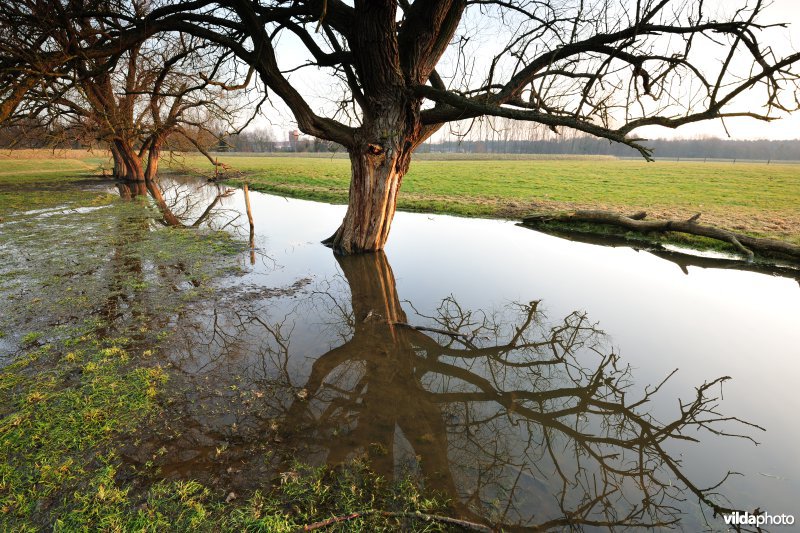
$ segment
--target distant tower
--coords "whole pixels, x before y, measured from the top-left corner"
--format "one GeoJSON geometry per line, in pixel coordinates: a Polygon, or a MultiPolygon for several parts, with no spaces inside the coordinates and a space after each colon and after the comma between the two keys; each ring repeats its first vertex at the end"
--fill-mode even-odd
{"type": "Polygon", "coordinates": [[[297,150],[298,141],[300,136],[300,131],[296,129],[291,131],[290,131],[288,136],[290,148],[293,152],[297,150]]]}

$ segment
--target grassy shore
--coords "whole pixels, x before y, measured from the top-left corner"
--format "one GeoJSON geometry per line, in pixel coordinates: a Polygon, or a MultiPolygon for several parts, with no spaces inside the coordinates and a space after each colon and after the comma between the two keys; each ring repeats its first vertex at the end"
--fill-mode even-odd
{"type": "MultiPolygon", "coordinates": [[[[532,213],[576,209],[608,209],[624,213],[646,210],[650,217],[685,218],[702,212],[702,222],[736,231],[800,244],[800,164],[774,164],[739,162],[695,162],[620,160],[610,158],[517,156],[512,159],[486,160],[486,154],[418,154],[404,180],[398,203],[399,209],[483,217],[519,218],[532,213]]],[[[250,156],[242,154],[219,154],[219,160],[245,176],[253,189],[287,196],[339,203],[347,202],[350,172],[349,161],[343,154],[299,156],[250,156]]],[[[111,164],[106,154],[74,150],[68,151],[24,150],[13,152],[0,152],[0,176],[49,178],[54,180],[65,173],[75,177],[88,172],[99,173],[111,164]]],[[[176,172],[195,171],[211,175],[209,161],[196,155],[168,157],[164,167],[176,172]]]]}
{"type": "MultiPolygon", "coordinates": [[[[598,159],[594,160],[415,160],[404,180],[398,203],[399,209],[484,217],[518,218],[534,212],[574,209],[607,209],[625,213],[646,210],[650,217],[686,218],[700,212],[705,223],[758,236],[770,237],[800,244],[800,164],[669,162],[647,163],[643,161],[598,159]]],[[[235,156],[220,159],[246,175],[253,189],[295,197],[342,203],[347,201],[350,169],[348,159],[332,158],[235,156]]],[[[189,157],[184,161],[189,167],[201,168],[203,164],[199,158],[189,157]]]]}

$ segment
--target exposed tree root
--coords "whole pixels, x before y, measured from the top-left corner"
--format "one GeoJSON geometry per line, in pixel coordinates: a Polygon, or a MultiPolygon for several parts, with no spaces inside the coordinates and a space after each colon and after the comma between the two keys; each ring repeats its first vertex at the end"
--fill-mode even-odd
{"type": "Polygon", "coordinates": [[[523,225],[534,226],[540,223],[553,221],[560,222],[595,223],[611,225],[643,233],[655,232],[659,233],[678,232],[710,238],[730,243],[751,261],[755,252],[766,254],[780,254],[800,261],[800,247],[786,242],[770,239],[754,237],[710,226],[698,224],[699,213],[686,220],[643,220],[647,217],[645,212],[639,212],[629,216],[621,215],[613,212],[594,210],[580,210],[564,213],[555,213],[531,215],[523,218],[523,225]]]}

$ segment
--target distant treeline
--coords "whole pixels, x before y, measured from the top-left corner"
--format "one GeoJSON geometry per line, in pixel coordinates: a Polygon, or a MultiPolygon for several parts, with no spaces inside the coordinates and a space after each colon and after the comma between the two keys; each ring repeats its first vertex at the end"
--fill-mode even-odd
{"type": "MultiPolygon", "coordinates": [[[[641,157],[637,151],[624,145],[597,138],[580,136],[566,138],[525,140],[501,139],[478,141],[474,140],[427,142],[418,148],[418,152],[429,153],[525,154],[592,155],[604,155],[620,157],[641,157]]],[[[731,140],[714,138],[672,140],[656,139],[642,143],[654,149],[654,156],[658,159],[699,159],[800,161],[800,140],[731,140]]],[[[264,128],[254,128],[235,135],[221,135],[216,138],[210,137],[205,145],[208,150],[220,152],[267,153],[318,152],[345,152],[344,148],[334,143],[308,136],[290,137],[284,141],[276,140],[271,130],[264,128]]],[[[84,148],[92,143],[69,132],[50,132],[46,135],[24,135],[33,131],[42,131],[32,128],[0,128],[0,148],[84,148]]],[[[181,145],[171,149],[184,149],[181,145]]]]}
{"type": "MultiPolygon", "coordinates": [[[[659,158],[786,160],[800,160],[800,140],[730,140],[714,138],[705,139],[652,140],[642,143],[654,149],[654,157],[659,158]]],[[[503,153],[536,154],[608,155],[620,157],[641,157],[637,151],[627,146],[617,143],[610,143],[606,140],[586,137],[577,137],[573,139],[559,139],[526,141],[520,140],[470,141],[455,142],[427,143],[418,150],[428,152],[503,153]]]]}
{"type": "MultiPolygon", "coordinates": [[[[624,145],[590,137],[576,137],[567,139],[459,141],[428,142],[418,148],[418,152],[525,154],[602,155],[622,157],[641,157],[637,151],[624,145]]],[[[800,160],[800,140],[730,140],[714,138],[705,139],[657,140],[645,141],[645,145],[654,149],[654,157],[659,158],[770,160],[800,160]]],[[[304,137],[292,143],[277,141],[263,131],[247,132],[229,137],[219,151],[240,152],[318,152],[345,151],[342,147],[317,139],[304,137]]]]}

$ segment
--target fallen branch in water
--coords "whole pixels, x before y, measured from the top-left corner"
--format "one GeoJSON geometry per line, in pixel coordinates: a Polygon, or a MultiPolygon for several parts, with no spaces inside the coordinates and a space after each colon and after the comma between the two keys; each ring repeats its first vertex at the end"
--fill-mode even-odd
{"type": "Polygon", "coordinates": [[[800,246],[793,245],[786,242],[770,239],[753,237],[710,226],[698,224],[699,213],[686,220],[644,220],[646,213],[641,212],[628,216],[606,211],[592,210],[578,210],[571,212],[563,213],[531,215],[523,218],[523,224],[530,226],[546,222],[569,222],[606,224],[644,233],[653,232],[663,233],[668,232],[677,232],[706,237],[730,243],[740,252],[752,260],[755,252],[780,254],[800,260],[800,246]]]}
{"type": "Polygon", "coordinates": [[[468,338],[469,336],[468,334],[460,333],[452,331],[441,329],[434,328],[423,326],[418,326],[412,325],[408,323],[402,322],[394,322],[391,324],[417,330],[419,331],[436,333],[446,335],[453,337],[468,338]]]}
{"type": "Polygon", "coordinates": [[[429,522],[434,522],[456,526],[468,531],[478,531],[488,533],[493,533],[494,530],[484,525],[463,520],[437,515],[432,515],[419,512],[395,512],[372,510],[369,510],[358,513],[353,513],[345,516],[335,517],[326,520],[303,526],[300,531],[309,531],[323,529],[335,524],[344,522],[377,514],[384,517],[395,518],[411,518],[429,522]]]}

